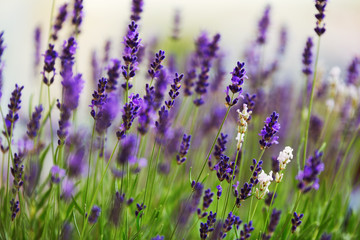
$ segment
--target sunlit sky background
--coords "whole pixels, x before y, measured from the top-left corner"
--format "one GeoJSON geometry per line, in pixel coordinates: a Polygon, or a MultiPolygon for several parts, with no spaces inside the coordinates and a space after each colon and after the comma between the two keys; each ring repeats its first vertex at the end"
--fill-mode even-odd
{"type": "MultiPolygon", "coordinates": [[[[140,23],[141,27],[140,35],[145,43],[150,41],[155,35],[160,41],[158,48],[161,48],[161,39],[168,39],[171,34],[174,13],[177,8],[181,11],[181,41],[190,43],[188,47],[193,48],[192,42],[201,31],[205,30],[211,34],[222,33],[221,46],[226,55],[227,70],[231,71],[236,61],[243,60],[243,50],[254,37],[258,22],[267,4],[271,4],[271,25],[269,31],[269,43],[266,49],[265,59],[271,60],[277,44],[279,30],[282,25],[286,25],[289,30],[289,41],[285,61],[282,65],[281,79],[291,79],[295,82],[301,80],[301,56],[307,36],[315,36],[313,29],[315,25],[315,9],[313,0],[220,0],[145,0],[144,9],[140,23]]],[[[4,105],[15,83],[23,84],[27,90],[25,95],[36,92],[41,77],[34,78],[33,62],[34,50],[33,38],[35,26],[40,25],[43,31],[43,40],[42,50],[45,51],[48,32],[52,0],[0,0],[0,30],[4,31],[5,43],[7,47],[4,56],[5,63],[4,76],[4,93],[2,105],[4,105]]],[[[112,57],[120,58],[122,37],[129,22],[131,0],[85,0],[84,10],[85,14],[81,33],[79,37],[78,71],[84,74],[85,80],[90,79],[90,54],[93,49],[102,50],[106,40],[110,38],[113,42],[112,57]]],[[[354,56],[360,54],[360,0],[329,0],[327,8],[325,21],[327,30],[321,41],[321,53],[320,64],[325,70],[337,65],[345,70],[354,56]]],[[[66,1],[56,0],[55,16],[59,6],[66,1]]],[[[67,38],[69,32],[63,31],[63,37],[67,38]]]]}

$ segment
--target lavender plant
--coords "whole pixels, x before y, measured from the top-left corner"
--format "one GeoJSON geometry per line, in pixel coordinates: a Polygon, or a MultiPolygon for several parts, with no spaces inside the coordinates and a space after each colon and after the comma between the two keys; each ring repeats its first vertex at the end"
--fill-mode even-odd
{"type": "Polygon", "coordinates": [[[22,98],[28,93],[36,95],[31,89],[17,84],[12,92],[8,90],[15,80],[4,78],[5,62],[12,60],[5,53],[5,46],[14,49],[17,43],[7,41],[7,33],[0,31],[0,96],[11,94],[7,112],[0,107],[2,117],[0,199],[0,239],[248,239],[360,239],[359,208],[355,195],[359,186],[359,132],[360,128],[359,69],[359,56],[355,54],[349,61],[344,81],[340,81],[339,69],[332,70],[328,80],[326,71],[320,74],[317,64],[322,57],[319,51],[320,39],[325,33],[326,0],[315,0],[315,34],[318,40],[314,51],[315,36],[308,37],[302,54],[298,55],[299,77],[306,77],[306,82],[296,91],[278,81],[284,60],[291,28],[281,27],[279,44],[271,61],[264,57],[272,29],[271,13],[276,9],[271,5],[266,6],[258,23],[255,36],[246,52],[245,57],[231,63],[226,54],[232,48],[220,45],[220,34],[200,33],[192,47],[188,45],[185,27],[179,36],[180,13],[177,9],[171,39],[160,38],[156,47],[146,35],[143,13],[147,8],[143,0],[133,0],[129,15],[130,23],[125,27],[123,42],[107,40],[101,52],[91,52],[91,80],[87,79],[77,50],[88,40],[79,38],[80,32],[88,31],[84,24],[88,14],[85,1],[74,0],[70,3],[62,3],[55,17],[53,5],[46,49],[41,49],[40,30],[36,30],[36,55],[33,64],[40,90],[39,103],[22,98]],[[47,100],[42,98],[42,85],[48,88],[47,100]],[[39,69],[39,50],[44,58],[41,73],[39,69]],[[116,54],[117,43],[122,49],[122,55],[116,54]],[[142,59],[150,52],[150,63],[142,59]],[[71,31],[61,30],[71,25],[71,31]]]}

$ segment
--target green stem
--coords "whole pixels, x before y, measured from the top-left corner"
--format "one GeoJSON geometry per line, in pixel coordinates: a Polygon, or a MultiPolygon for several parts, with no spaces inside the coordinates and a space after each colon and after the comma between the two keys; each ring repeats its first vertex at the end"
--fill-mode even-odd
{"type": "Polygon", "coordinates": [[[315,62],[313,79],[312,81],[312,85],[310,99],[308,113],[306,125],[305,134],[304,150],[303,155],[303,168],[305,165],[306,158],[307,152],[307,147],[309,132],[310,121],[312,108],[314,95],[314,92],[316,80],[317,67],[319,55],[320,45],[320,38],[319,36],[317,46],[317,50],[315,62]]]}
{"type": "MultiPolygon", "coordinates": [[[[98,193],[99,188],[103,181],[109,166],[115,152],[119,143],[119,139],[116,143],[116,144],[109,159],[104,171],[102,174],[102,175],[101,179],[99,183],[96,187],[96,189],[91,200],[90,205],[91,206],[93,205],[96,197],[97,191],[98,193]]],[[[81,234],[80,239],[82,240],[84,238],[85,230],[87,225],[88,219],[90,214],[89,213],[85,219],[83,228],[81,234]]]]}
{"type": "Polygon", "coordinates": [[[152,193],[154,192],[153,189],[157,174],[157,168],[160,154],[161,148],[161,144],[159,144],[159,146],[157,156],[155,162],[154,171],[153,169],[154,177],[152,178],[152,182],[150,186],[150,194],[149,199],[148,208],[150,208],[152,197],[152,193]]]}
{"type": "Polygon", "coordinates": [[[199,182],[199,178],[200,179],[203,172],[205,168],[207,162],[216,143],[221,131],[226,119],[227,119],[227,117],[230,111],[231,107],[228,107],[227,111],[221,124],[216,136],[214,140],[211,148],[208,154],[203,163],[203,165],[199,174],[196,180],[196,182],[199,182]]]}
{"type": "Polygon", "coordinates": [[[153,156],[155,149],[156,143],[154,140],[154,142],[151,155],[148,169],[146,180],[145,190],[143,202],[145,205],[147,190],[149,182],[150,171],[151,169],[153,156]]]}
{"type": "Polygon", "coordinates": [[[270,218],[271,210],[272,206],[276,192],[277,191],[278,183],[276,183],[274,192],[273,193],[270,203],[267,214],[266,215],[266,219],[265,221],[263,233],[265,233],[268,222],[269,216],[270,218]]]}
{"type": "Polygon", "coordinates": [[[55,158],[54,152],[53,139],[53,129],[52,125],[51,110],[50,93],[50,86],[48,86],[48,96],[49,112],[49,120],[50,126],[51,142],[51,148],[53,160],[54,165],[57,165],[55,158]]]}
{"type": "Polygon", "coordinates": [[[255,205],[253,212],[250,219],[248,219],[248,223],[250,220],[253,220],[254,215],[256,211],[259,201],[260,200],[258,200],[255,205]]]}

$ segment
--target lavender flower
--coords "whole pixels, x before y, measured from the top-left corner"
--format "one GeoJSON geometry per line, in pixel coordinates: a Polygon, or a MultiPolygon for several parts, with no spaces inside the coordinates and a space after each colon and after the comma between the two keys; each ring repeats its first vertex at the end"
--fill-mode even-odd
{"type": "Polygon", "coordinates": [[[110,127],[118,112],[118,102],[116,94],[112,94],[106,98],[106,102],[100,107],[96,116],[95,129],[97,133],[101,135],[110,127]]]}
{"type": "Polygon", "coordinates": [[[58,55],[58,54],[54,49],[54,45],[50,44],[48,49],[45,53],[44,58],[44,63],[43,72],[41,72],[43,76],[43,81],[46,85],[50,86],[54,81],[55,73],[56,75],[55,68],[55,61],[58,55]],[[50,79],[48,77],[51,72],[53,73],[50,79]]]}
{"type": "Polygon", "coordinates": [[[14,197],[10,202],[11,219],[13,222],[14,220],[16,217],[16,216],[20,209],[19,205],[19,201],[15,201],[14,197]]]}
{"type": "Polygon", "coordinates": [[[11,173],[14,179],[13,180],[13,188],[12,190],[13,194],[16,194],[20,189],[23,184],[23,179],[22,181],[24,171],[23,158],[24,157],[22,153],[16,154],[15,152],[13,159],[13,165],[11,168],[11,173]]]}
{"type": "Polygon", "coordinates": [[[177,161],[177,165],[178,163],[179,165],[185,162],[187,158],[186,156],[190,147],[191,135],[188,135],[184,134],[182,140],[179,152],[176,157],[177,161]]]}
{"type": "Polygon", "coordinates": [[[139,50],[141,40],[139,39],[138,26],[135,22],[136,21],[132,21],[130,25],[128,27],[128,32],[126,37],[124,37],[124,44],[125,46],[123,56],[124,64],[121,68],[122,70],[122,74],[126,81],[126,83],[122,84],[122,86],[125,90],[130,89],[133,85],[129,84],[129,80],[135,76],[135,72],[137,69],[138,62],[137,58],[137,54],[139,50]]]}
{"type": "Polygon", "coordinates": [[[161,143],[164,143],[167,131],[168,131],[170,123],[170,119],[169,112],[164,105],[158,112],[159,116],[159,119],[155,122],[156,132],[156,140],[161,143]]]}
{"type": "Polygon", "coordinates": [[[213,199],[214,193],[210,191],[212,190],[210,189],[209,189],[205,190],[205,191],[203,199],[203,208],[201,209],[205,210],[208,209],[213,200],[212,197],[213,199]]]}
{"type": "Polygon", "coordinates": [[[150,240],[164,240],[165,239],[164,236],[161,236],[159,235],[155,237],[150,240]]]}
{"type": "Polygon", "coordinates": [[[68,134],[68,130],[66,129],[70,126],[70,122],[69,121],[71,116],[71,112],[69,108],[64,104],[61,104],[58,99],[57,102],[57,107],[60,111],[60,120],[58,121],[59,127],[58,131],[57,129],[57,134],[59,139],[58,141],[58,145],[60,145],[64,144],[65,138],[66,138],[68,134]]]}
{"type": "Polygon", "coordinates": [[[309,128],[310,138],[316,142],[320,137],[322,130],[324,124],[322,119],[317,115],[311,115],[310,120],[310,124],[309,128]]]}
{"type": "Polygon", "coordinates": [[[257,42],[260,46],[261,45],[265,44],[267,35],[267,31],[270,23],[269,15],[270,9],[270,5],[266,6],[264,13],[258,24],[258,33],[257,42]]]}
{"type": "Polygon", "coordinates": [[[116,90],[117,81],[120,75],[120,61],[116,59],[112,59],[112,66],[108,68],[107,74],[108,76],[108,83],[107,81],[106,89],[108,93],[116,90]]]}
{"type": "Polygon", "coordinates": [[[224,239],[226,236],[227,235],[226,232],[230,232],[228,231],[232,230],[233,226],[235,223],[237,217],[231,212],[230,212],[225,220],[224,225],[223,223],[222,230],[221,239],[224,239]]]}
{"type": "Polygon", "coordinates": [[[219,185],[215,188],[217,188],[217,199],[221,199],[220,198],[222,194],[222,189],[221,185],[219,185]]]}
{"type": "Polygon", "coordinates": [[[172,36],[170,37],[174,40],[178,40],[180,37],[179,38],[180,31],[180,27],[181,17],[180,15],[181,13],[179,9],[176,9],[175,12],[173,22],[172,36]]]}
{"type": "Polygon", "coordinates": [[[63,86],[63,104],[72,111],[76,109],[78,107],[79,103],[80,94],[82,90],[84,85],[84,81],[81,74],[77,74],[76,76],[70,78],[66,78],[61,82],[63,86]]]}
{"type": "Polygon", "coordinates": [[[118,192],[116,192],[115,197],[113,201],[112,206],[110,212],[110,217],[109,215],[110,222],[114,224],[114,226],[118,226],[120,220],[120,216],[122,212],[124,206],[123,206],[125,199],[125,194],[121,194],[118,192]]]}
{"type": "Polygon", "coordinates": [[[184,94],[186,96],[191,96],[193,94],[192,90],[191,90],[194,85],[194,80],[195,80],[197,76],[196,74],[196,70],[194,69],[190,69],[185,76],[184,81],[184,87],[185,85],[184,94]]]}
{"type": "Polygon", "coordinates": [[[73,181],[69,179],[65,179],[62,184],[62,191],[61,198],[65,200],[65,201],[69,201],[73,196],[75,191],[75,185],[73,181]]]}
{"type": "MultiPolygon", "coordinates": [[[[34,68],[37,69],[40,63],[41,40],[41,29],[38,25],[38,27],[36,27],[34,36],[35,54],[34,68]]],[[[37,70],[36,73],[37,75],[37,70]]]]}
{"type": "Polygon", "coordinates": [[[67,41],[64,41],[62,52],[60,57],[61,61],[61,65],[62,69],[60,73],[60,75],[64,78],[68,77],[67,76],[66,74],[70,74],[71,73],[66,71],[68,66],[71,66],[71,69],[74,62],[77,45],[77,43],[74,37],[70,37],[67,41]]]}
{"type": "Polygon", "coordinates": [[[200,226],[200,235],[201,239],[206,239],[209,233],[213,231],[214,231],[214,229],[213,227],[216,221],[216,213],[212,213],[212,211],[211,210],[208,216],[207,221],[206,223],[201,223],[200,226]]]}
{"type": "MultiPolygon", "coordinates": [[[[274,203],[275,198],[276,200],[277,194],[276,192],[274,196],[273,197],[274,192],[271,192],[267,193],[267,196],[265,200],[265,204],[268,206],[275,204],[274,203]]],[[[273,177],[274,179],[274,176],[273,177]]]]}
{"type": "Polygon", "coordinates": [[[143,0],[132,0],[132,9],[131,7],[132,15],[130,17],[131,20],[136,22],[141,19],[140,15],[143,10],[143,0]]]}
{"type": "Polygon", "coordinates": [[[314,29],[318,36],[320,37],[324,33],[326,29],[325,30],[325,25],[323,22],[325,15],[324,13],[327,2],[327,0],[316,0],[315,5],[315,6],[318,11],[318,12],[315,16],[317,20],[316,22],[316,26],[314,29]]]}
{"type": "Polygon", "coordinates": [[[62,180],[65,175],[65,170],[60,168],[59,166],[55,165],[51,168],[50,173],[51,171],[51,179],[52,183],[58,184],[62,180]]]}
{"type": "Polygon", "coordinates": [[[349,84],[353,84],[356,85],[358,77],[359,77],[359,69],[360,61],[358,57],[354,57],[351,63],[348,68],[348,73],[346,82],[349,84]]]}
{"type": "Polygon", "coordinates": [[[218,160],[220,160],[226,149],[227,137],[229,136],[226,134],[221,133],[220,137],[217,139],[217,143],[214,148],[214,154],[213,152],[214,157],[218,160]]]}
{"type": "Polygon", "coordinates": [[[291,231],[293,233],[295,232],[298,226],[302,223],[301,219],[302,219],[304,215],[302,214],[297,214],[295,211],[294,214],[294,218],[291,219],[292,226],[291,231]]]}
{"type": "Polygon", "coordinates": [[[304,51],[302,55],[303,57],[303,61],[302,61],[304,65],[303,73],[307,76],[311,75],[312,73],[312,65],[311,67],[312,61],[312,51],[313,43],[312,38],[309,37],[307,40],[306,45],[304,49],[304,51]]]}
{"type": "Polygon", "coordinates": [[[71,153],[69,156],[68,161],[68,166],[69,176],[71,177],[75,177],[79,176],[83,172],[85,163],[84,162],[85,151],[85,147],[78,147],[75,151],[75,153],[71,153]]]}
{"type": "Polygon", "coordinates": [[[240,240],[245,240],[250,238],[251,234],[251,233],[254,229],[254,227],[252,227],[252,221],[250,221],[247,225],[245,222],[244,227],[244,229],[240,231],[240,240]]]}
{"type": "Polygon", "coordinates": [[[280,209],[278,212],[276,209],[273,209],[273,211],[271,215],[270,222],[268,226],[267,231],[268,234],[264,233],[263,232],[262,239],[265,240],[270,240],[279,222],[281,213],[280,209]]]}
{"type": "Polygon", "coordinates": [[[265,125],[259,134],[262,138],[259,142],[261,146],[261,149],[268,148],[272,146],[270,145],[277,144],[278,144],[278,136],[275,136],[275,134],[279,131],[280,127],[280,123],[278,123],[279,114],[274,111],[266,120],[265,123],[265,125]]]}
{"type": "Polygon", "coordinates": [[[79,34],[80,32],[80,27],[82,22],[83,16],[83,0],[74,0],[74,4],[73,13],[72,23],[75,27],[75,31],[74,32],[75,34],[79,34]]]}
{"type": "MultiPolygon", "coordinates": [[[[251,95],[248,93],[246,93],[244,97],[244,99],[243,104],[244,102],[247,106],[247,111],[249,112],[251,112],[249,111],[254,112],[255,104],[256,94],[251,95]]],[[[251,119],[251,115],[250,115],[247,121],[248,123],[251,119]]]]}
{"type": "Polygon", "coordinates": [[[206,239],[208,235],[208,231],[209,232],[213,231],[213,230],[210,231],[209,228],[208,224],[206,223],[200,223],[200,238],[202,239],[206,239]]]}
{"type": "Polygon", "coordinates": [[[55,20],[55,22],[53,26],[53,31],[51,35],[51,37],[55,42],[58,38],[58,32],[61,30],[62,26],[66,19],[67,15],[67,8],[68,4],[66,3],[59,8],[59,10],[58,14],[55,20]]]}
{"type": "Polygon", "coordinates": [[[88,218],[88,222],[91,224],[95,224],[97,222],[98,218],[99,217],[101,212],[101,208],[96,205],[94,205],[91,210],[91,212],[88,218]]]}
{"type": "Polygon", "coordinates": [[[155,54],[155,57],[153,61],[150,65],[150,70],[149,68],[148,73],[151,78],[152,79],[157,78],[159,76],[160,70],[164,67],[161,64],[162,62],[165,58],[165,51],[159,50],[159,52],[155,54]]]}
{"type": "Polygon", "coordinates": [[[182,225],[180,226],[185,226],[185,225],[190,217],[196,210],[199,203],[200,203],[203,190],[203,186],[201,183],[193,181],[192,184],[192,185],[194,192],[192,195],[191,200],[186,202],[186,204],[182,206],[180,213],[179,222],[182,225]]]}
{"type": "Polygon", "coordinates": [[[100,78],[98,82],[98,87],[97,91],[95,90],[93,94],[92,93],[93,99],[91,100],[91,104],[90,106],[92,110],[91,111],[91,116],[95,119],[97,119],[97,114],[95,109],[93,108],[100,108],[106,103],[107,97],[107,93],[106,95],[105,90],[107,83],[107,79],[105,78],[100,78]]]}
{"type": "Polygon", "coordinates": [[[137,209],[135,212],[135,216],[141,218],[143,215],[144,214],[143,211],[146,207],[147,206],[143,204],[145,203],[140,203],[142,204],[138,204],[136,205],[137,209]]]}
{"type": "MultiPolygon", "coordinates": [[[[214,168],[217,172],[217,176],[220,182],[224,180],[226,180],[229,184],[231,180],[231,178],[233,179],[235,178],[235,174],[233,174],[233,170],[234,168],[235,162],[231,161],[229,161],[229,157],[225,156],[227,155],[222,155],[220,160],[214,167],[214,168]]],[[[237,170],[237,166],[235,166],[235,173],[237,170]]]]}
{"type": "Polygon", "coordinates": [[[73,226],[67,221],[65,221],[61,230],[60,240],[68,240],[72,239],[73,226]]]}
{"type": "Polygon", "coordinates": [[[28,124],[27,125],[27,129],[28,129],[26,133],[30,139],[34,139],[36,137],[40,127],[40,124],[41,114],[43,110],[42,105],[38,105],[40,106],[35,107],[35,111],[32,114],[32,116],[28,124]]]}
{"type": "Polygon", "coordinates": [[[135,156],[134,155],[136,144],[136,137],[132,135],[129,136],[129,137],[125,139],[122,143],[122,147],[118,154],[117,159],[118,164],[123,165],[128,162],[130,163],[134,163],[135,156]]]}
{"type": "Polygon", "coordinates": [[[124,105],[123,109],[123,113],[122,117],[123,123],[120,128],[120,129],[116,134],[119,139],[125,136],[126,131],[128,131],[132,125],[133,121],[137,117],[139,109],[140,109],[142,104],[142,100],[139,96],[139,94],[131,94],[129,97],[130,101],[124,105]]]}
{"type": "Polygon", "coordinates": [[[8,114],[7,114],[5,119],[6,129],[3,133],[6,137],[7,136],[11,137],[13,133],[14,132],[12,132],[15,125],[15,123],[19,118],[19,116],[17,112],[20,110],[21,106],[20,107],[21,99],[21,91],[23,90],[24,86],[19,87],[16,83],[15,86],[15,88],[10,99],[10,102],[8,106],[9,110],[8,114]]]}
{"type": "Polygon", "coordinates": [[[244,63],[237,62],[237,64],[234,69],[232,73],[231,71],[232,76],[231,80],[232,84],[228,86],[226,92],[227,95],[225,99],[226,101],[226,105],[230,107],[236,104],[237,103],[242,92],[242,88],[241,86],[246,78],[247,78],[245,68],[244,69],[245,63],[243,62],[244,63]],[[234,94],[235,94],[237,93],[239,94],[237,97],[233,98],[234,94]],[[230,97],[229,93],[229,89],[232,93],[232,97],[230,97]]]}
{"type": "Polygon", "coordinates": [[[153,111],[153,104],[155,91],[153,85],[151,88],[147,83],[146,86],[146,94],[143,98],[143,104],[140,110],[139,117],[139,125],[137,129],[141,135],[145,135],[147,133],[151,119],[151,115],[153,111]]]}
{"type": "Polygon", "coordinates": [[[179,89],[181,88],[181,84],[180,83],[183,78],[184,75],[182,74],[178,75],[178,73],[175,73],[175,78],[173,80],[173,84],[171,84],[171,88],[169,92],[169,97],[170,95],[171,100],[167,101],[165,101],[165,104],[167,107],[169,109],[173,107],[175,102],[174,103],[175,98],[179,95],[179,89]]]}
{"type": "Polygon", "coordinates": [[[324,163],[320,161],[324,153],[316,151],[315,150],[314,156],[310,156],[307,161],[304,167],[304,170],[300,171],[297,176],[297,180],[299,180],[298,188],[304,193],[305,193],[313,189],[317,190],[319,187],[319,180],[318,176],[324,169],[324,163]]]}
{"type": "Polygon", "coordinates": [[[155,86],[154,99],[152,104],[154,111],[157,111],[161,106],[163,102],[165,92],[167,88],[168,82],[167,74],[165,70],[161,70],[159,74],[158,78],[155,84],[155,86]]]}
{"type": "Polygon", "coordinates": [[[253,158],[253,165],[250,166],[250,170],[252,173],[252,175],[250,179],[250,183],[254,185],[255,186],[258,182],[258,176],[262,170],[262,166],[263,162],[261,159],[258,163],[255,158],[254,160],[253,158]]]}
{"type": "Polygon", "coordinates": [[[288,39],[288,29],[284,26],[282,26],[280,32],[279,42],[278,53],[279,55],[283,55],[285,51],[287,45],[288,39]]]}

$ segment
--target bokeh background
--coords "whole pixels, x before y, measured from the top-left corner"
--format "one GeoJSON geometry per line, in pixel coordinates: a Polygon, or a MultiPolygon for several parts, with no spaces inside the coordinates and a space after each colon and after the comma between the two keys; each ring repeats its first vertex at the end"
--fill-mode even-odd
{"type": "MultiPolygon", "coordinates": [[[[315,25],[315,9],[313,0],[275,0],[271,1],[261,0],[250,1],[242,0],[145,0],[141,22],[140,36],[144,43],[149,43],[156,37],[158,41],[157,49],[165,49],[170,47],[165,43],[171,37],[175,11],[179,9],[181,19],[180,46],[188,45],[189,50],[193,49],[193,41],[201,31],[206,31],[212,34],[219,32],[222,36],[220,45],[226,56],[226,69],[230,71],[237,60],[243,61],[243,51],[255,36],[258,21],[262,15],[266,5],[271,4],[269,40],[265,50],[265,59],[272,60],[272,55],[276,50],[280,29],[284,24],[288,29],[288,35],[289,41],[284,61],[280,64],[282,69],[275,81],[290,80],[297,84],[303,80],[301,73],[301,56],[307,36],[315,36],[313,29],[315,25]]],[[[42,37],[42,52],[45,51],[48,33],[52,0],[0,0],[0,30],[4,31],[5,43],[7,47],[4,56],[5,65],[4,74],[4,91],[2,105],[4,106],[15,83],[25,84],[24,99],[30,94],[36,94],[41,78],[40,74],[34,75],[33,63],[34,59],[34,30],[36,26],[41,26],[43,32],[42,37]]],[[[126,26],[129,22],[131,0],[84,0],[84,7],[85,16],[82,27],[82,32],[78,37],[79,47],[77,57],[77,71],[83,73],[86,81],[91,78],[90,60],[92,50],[102,51],[106,40],[110,39],[113,43],[111,57],[121,58],[122,40],[126,26]]],[[[360,0],[329,0],[325,19],[327,31],[322,38],[319,65],[325,72],[334,66],[339,66],[344,72],[353,57],[360,54],[360,0]]],[[[62,29],[61,34],[64,40],[68,37],[70,32],[62,29]]],[[[59,6],[66,1],[56,0],[55,17],[59,6]]],[[[91,94],[88,88],[86,94],[91,94]]]]}

